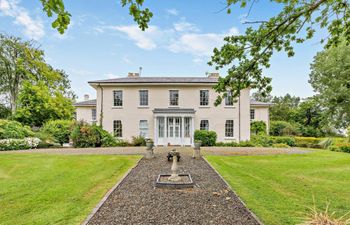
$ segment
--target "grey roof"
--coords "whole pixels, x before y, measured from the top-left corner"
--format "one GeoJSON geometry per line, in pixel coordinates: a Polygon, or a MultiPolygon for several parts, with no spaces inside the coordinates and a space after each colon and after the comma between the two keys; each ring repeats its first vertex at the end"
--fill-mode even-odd
{"type": "Polygon", "coordinates": [[[108,79],[103,80],[89,81],[88,83],[92,84],[93,83],[213,83],[213,84],[217,83],[218,79],[219,78],[199,77],[135,77],[126,77],[122,78],[108,79]]]}
{"type": "Polygon", "coordinates": [[[196,111],[192,108],[156,108],[152,111],[155,113],[185,113],[194,114],[195,112],[196,111]]]}
{"type": "Polygon", "coordinates": [[[268,102],[263,102],[254,100],[250,100],[250,105],[261,106],[267,106],[274,105],[272,103],[268,102]]]}
{"type": "Polygon", "coordinates": [[[91,99],[93,100],[89,100],[75,103],[76,104],[72,104],[75,106],[96,106],[96,99],[91,99]]]}

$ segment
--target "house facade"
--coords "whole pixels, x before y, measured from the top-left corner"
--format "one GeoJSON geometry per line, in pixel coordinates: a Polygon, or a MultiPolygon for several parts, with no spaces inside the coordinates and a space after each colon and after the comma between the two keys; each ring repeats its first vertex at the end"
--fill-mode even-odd
{"type": "Polygon", "coordinates": [[[130,140],[134,136],[143,136],[154,140],[155,145],[164,146],[170,145],[193,146],[195,130],[212,130],[217,132],[217,142],[224,142],[250,140],[250,120],[262,120],[269,124],[268,110],[270,104],[250,101],[250,89],[243,89],[237,101],[227,98],[218,106],[213,106],[218,94],[211,88],[218,82],[218,74],[211,74],[206,77],[141,77],[136,73],[130,73],[127,77],[113,79],[92,81],[88,82],[96,91],[98,97],[94,100],[86,100],[75,104],[77,120],[84,120],[90,123],[97,123],[120,139],[130,140]]]}

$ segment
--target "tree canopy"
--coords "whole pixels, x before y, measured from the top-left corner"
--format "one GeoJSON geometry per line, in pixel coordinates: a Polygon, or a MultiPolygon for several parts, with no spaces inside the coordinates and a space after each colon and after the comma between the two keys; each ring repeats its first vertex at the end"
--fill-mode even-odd
{"type": "Polygon", "coordinates": [[[344,40],[339,46],[325,50],[317,54],[314,58],[314,60],[311,66],[310,80],[309,81],[317,95],[316,94],[318,100],[324,109],[327,117],[333,125],[339,128],[347,128],[350,124],[350,46],[346,45],[344,40]]]}

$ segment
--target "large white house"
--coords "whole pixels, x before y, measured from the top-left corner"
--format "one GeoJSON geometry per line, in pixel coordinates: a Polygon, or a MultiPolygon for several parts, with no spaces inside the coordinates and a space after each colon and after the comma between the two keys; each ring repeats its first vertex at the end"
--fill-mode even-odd
{"type": "Polygon", "coordinates": [[[250,101],[250,89],[243,89],[237,101],[233,101],[229,97],[218,106],[213,105],[218,94],[211,88],[217,83],[218,77],[217,73],[210,74],[206,77],[141,77],[136,73],[129,73],[127,77],[113,79],[90,81],[89,83],[96,91],[98,99],[88,100],[87,95],[84,102],[75,103],[77,120],[83,120],[91,123],[95,122],[102,125],[104,129],[112,133],[117,137],[122,139],[131,140],[132,136],[143,136],[154,140],[155,145],[194,145],[194,131],[198,129],[205,130],[212,130],[217,132],[217,142],[224,142],[250,140],[250,120],[262,120],[269,124],[269,103],[250,101]]]}

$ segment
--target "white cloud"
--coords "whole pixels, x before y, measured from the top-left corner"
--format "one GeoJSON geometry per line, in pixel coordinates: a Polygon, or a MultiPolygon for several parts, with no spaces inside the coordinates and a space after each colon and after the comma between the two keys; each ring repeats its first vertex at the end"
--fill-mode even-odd
{"type": "Polygon", "coordinates": [[[176,53],[188,53],[192,54],[196,56],[209,56],[212,54],[212,50],[216,47],[220,47],[223,43],[223,38],[228,35],[238,35],[239,33],[237,28],[233,27],[227,32],[221,33],[187,33],[181,34],[179,38],[173,39],[171,43],[168,47],[169,50],[176,53]]]}
{"type": "Polygon", "coordinates": [[[0,0],[0,11],[3,15],[11,17],[15,18],[14,19],[14,23],[20,25],[24,27],[24,34],[30,38],[35,39],[33,40],[38,40],[44,36],[45,34],[44,27],[42,21],[39,19],[34,19],[30,17],[28,11],[24,8],[20,6],[19,5],[19,1],[15,0],[0,0]]]}
{"type": "Polygon", "coordinates": [[[105,75],[108,79],[112,79],[122,77],[120,75],[116,75],[112,73],[108,73],[105,75]]]}
{"type": "Polygon", "coordinates": [[[176,16],[179,14],[179,11],[175,9],[167,9],[167,13],[171,15],[176,16]]]}
{"type": "Polygon", "coordinates": [[[184,20],[181,21],[176,23],[174,23],[174,29],[179,32],[198,32],[199,30],[195,24],[187,22],[184,20]]]}
{"type": "Polygon", "coordinates": [[[161,38],[162,34],[164,34],[160,31],[158,27],[154,26],[149,26],[149,28],[144,31],[140,30],[139,26],[134,25],[130,25],[128,26],[112,26],[108,27],[108,28],[124,33],[128,36],[128,38],[134,41],[137,46],[143,49],[147,50],[151,50],[156,48],[157,46],[157,42],[156,44],[157,39],[161,38]]]}

